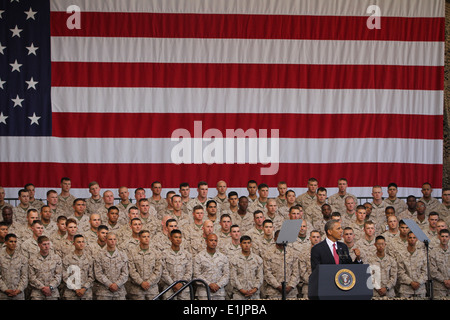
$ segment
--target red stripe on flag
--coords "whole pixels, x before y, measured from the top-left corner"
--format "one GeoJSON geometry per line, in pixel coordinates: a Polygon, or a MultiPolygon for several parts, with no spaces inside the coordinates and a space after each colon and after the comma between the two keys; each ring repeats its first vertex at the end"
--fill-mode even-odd
{"type": "Polygon", "coordinates": [[[181,14],[163,13],[126,13],[104,12],[82,12],[82,29],[67,29],[66,22],[71,14],[63,12],[51,12],[51,36],[118,37],[153,37],[176,38],[243,38],[266,39],[301,39],[324,40],[356,40],[445,41],[445,18],[425,17],[406,18],[402,17],[381,17],[381,29],[371,29],[367,28],[367,22],[370,17],[340,16],[310,16],[276,15],[222,14],[197,14],[185,13],[181,14]]]}
{"type": "Polygon", "coordinates": [[[250,179],[254,179],[260,183],[265,183],[274,188],[279,181],[286,181],[289,186],[303,186],[310,177],[318,179],[320,186],[335,188],[338,178],[346,177],[353,187],[371,187],[376,184],[384,186],[394,181],[403,188],[421,186],[426,180],[435,188],[442,188],[442,165],[413,164],[397,163],[371,163],[295,164],[291,163],[280,164],[278,174],[264,176],[260,175],[260,168],[270,166],[266,165],[234,164],[213,165],[201,164],[176,165],[172,164],[91,164],[41,163],[2,163],[0,167],[0,174],[4,185],[10,187],[21,187],[27,183],[32,182],[37,186],[44,187],[53,187],[59,185],[61,177],[70,176],[73,188],[86,188],[90,181],[98,181],[101,186],[112,187],[127,186],[131,188],[136,187],[148,187],[151,182],[157,180],[162,182],[163,187],[178,189],[180,182],[187,182],[192,186],[196,186],[199,181],[206,181],[209,185],[215,186],[218,180],[225,180],[229,187],[244,187],[250,179]]]}
{"type": "MultiPolygon", "coordinates": [[[[209,113],[201,114],[185,113],[181,114],[165,113],[53,113],[53,136],[61,137],[126,138],[170,138],[174,130],[181,128],[189,130],[194,138],[194,121],[201,121],[203,133],[207,130],[212,128],[220,130],[225,138],[227,129],[235,130],[239,128],[244,130],[253,129],[257,131],[261,129],[278,129],[280,138],[395,138],[418,139],[443,139],[443,116],[418,115],[380,114],[271,114],[209,113]],[[140,123],[146,123],[152,125],[137,125],[140,123]],[[67,125],[69,123],[77,125],[67,125]]],[[[271,136],[270,130],[267,136],[271,136]]]]}
{"type": "Polygon", "coordinates": [[[174,87],[185,88],[189,87],[198,88],[298,88],[321,89],[388,89],[411,90],[443,90],[443,84],[444,66],[351,65],[303,65],[281,64],[231,64],[177,63],[126,63],[52,62],[52,86],[95,87],[174,87]]]}

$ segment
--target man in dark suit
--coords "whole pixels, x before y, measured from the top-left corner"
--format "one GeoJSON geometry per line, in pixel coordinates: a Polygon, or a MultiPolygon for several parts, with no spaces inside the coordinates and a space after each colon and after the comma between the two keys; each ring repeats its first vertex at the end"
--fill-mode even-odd
{"type": "Polygon", "coordinates": [[[311,250],[311,267],[313,271],[318,264],[341,264],[362,263],[361,258],[360,250],[356,248],[352,250],[355,252],[356,258],[353,262],[350,256],[347,244],[337,241],[342,239],[343,230],[339,221],[331,219],[327,222],[325,226],[326,239],[323,241],[315,245],[311,250]]]}

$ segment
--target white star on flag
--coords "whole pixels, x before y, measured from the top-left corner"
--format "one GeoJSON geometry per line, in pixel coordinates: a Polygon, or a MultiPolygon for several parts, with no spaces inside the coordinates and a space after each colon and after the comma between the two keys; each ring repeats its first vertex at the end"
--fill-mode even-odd
{"type": "Polygon", "coordinates": [[[24,12],[27,16],[26,20],[30,19],[30,18],[34,20],[35,20],[35,17],[34,17],[37,12],[38,11],[32,11],[32,8],[30,7],[29,11],[26,11],[24,12]]]}
{"type": "Polygon", "coordinates": [[[26,47],[28,50],[28,55],[32,54],[36,55],[36,51],[38,48],[39,47],[34,47],[34,45],[32,42],[31,45],[32,46],[26,47]]]}
{"type": "Polygon", "coordinates": [[[31,117],[27,117],[31,120],[31,124],[30,125],[34,124],[34,123],[38,125],[39,125],[38,121],[41,117],[36,116],[36,115],[34,112],[33,115],[31,117]]]}
{"type": "Polygon", "coordinates": [[[38,81],[34,81],[33,77],[30,77],[32,78],[28,81],[24,81],[28,84],[28,86],[27,90],[31,88],[35,89],[36,91],[36,84],[38,84],[38,81]]]}
{"type": "Polygon", "coordinates": [[[7,82],[6,81],[2,81],[0,77],[0,88],[3,89],[4,89],[3,84],[7,82]]]}
{"type": "Polygon", "coordinates": [[[16,25],[14,29],[10,29],[10,30],[13,34],[12,37],[16,36],[20,38],[20,32],[24,31],[22,30],[24,29],[19,29],[17,25],[16,25]]]}
{"type": "Polygon", "coordinates": [[[12,67],[12,68],[11,72],[16,71],[20,72],[20,68],[22,65],[23,64],[19,64],[17,61],[17,58],[14,63],[10,64],[12,67]]]}
{"type": "Polygon", "coordinates": [[[4,55],[4,51],[3,51],[6,47],[7,46],[2,46],[0,42],[0,53],[4,55]]]}
{"type": "Polygon", "coordinates": [[[14,102],[14,106],[13,107],[19,106],[22,107],[22,103],[24,100],[25,99],[21,99],[17,93],[17,95],[15,99],[10,99],[14,102]]]}
{"type": "Polygon", "coordinates": [[[0,123],[2,123],[6,124],[6,120],[8,117],[9,116],[4,116],[2,111],[0,114],[0,123]]]}

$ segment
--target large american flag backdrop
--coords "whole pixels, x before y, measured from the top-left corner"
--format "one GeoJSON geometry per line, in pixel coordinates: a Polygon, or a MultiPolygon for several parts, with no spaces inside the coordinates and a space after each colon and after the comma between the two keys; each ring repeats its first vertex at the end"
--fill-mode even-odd
{"type": "MultiPolygon", "coordinates": [[[[177,189],[180,182],[188,182],[193,186],[204,179],[212,186],[220,179],[227,181],[229,188],[244,188],[249,179],[275,187],[279,181],[286,181],[289,188],[305,189],[307,178],[316,177],[320,186],[336,187],[338,178],[346,177],[354,194],[369,194],[371,186],[396,182],[404,194],[418,190],[426,180],[436,188],[442,187],[444,33],[445,17],[444,0],[298,0],[108,0],[54,0],[48,1],[0,0],[0,33],[0,185],[12,191],[31,181],[38,188],[58,188],[62,176],[70,177],[74,188],[86,190],[89,182],[96,179],[103,188],[148,187],[152,181],[160,180],[165,188],[177,189]],[[256,141],[263,139],[260,131],[278,129],[279,137],[277,141],[279,165],[276,174],[262,175],[260,170],[270,165],[260,159],[255,163],[220,163],[219,156],[213,165],[200,156],[213,143],[224,142],[227,129],[256,130],[256,141]],[[171,138],[176,129],[183,129],[192,135],[192,162],[174,163],[173,152],[178,143],[171,138]],[[202,139],[210,128],[224,134],[211,140],[202,139]],[[201,131],[195,133],[194,123],[201,123],[201,131]]],[[[247,161],[253,149],[245,149],[247,161]]]]}

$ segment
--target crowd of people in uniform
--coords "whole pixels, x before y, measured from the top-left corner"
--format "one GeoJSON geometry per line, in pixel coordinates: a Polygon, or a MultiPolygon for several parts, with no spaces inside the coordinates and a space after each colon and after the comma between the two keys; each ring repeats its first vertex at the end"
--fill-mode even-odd
{"type": "Polygon", "coordinates": [[[0,225],[0,299],[63,300],[118,300],[169,299],[191,300],[190,287],[176,294],[188,280],[201,278],[210,289],[198,284],[193,287],[196,299],[224,299],[235,300],[258,299],[280,299],[282,295],[282,282],[286,281],[286,298],[307,298],[309,276],[312,272],[310,258],[311,248],[326,238],[325,225],[330,220],[339,220],[343,240],[354,259],[356,250],[364,263],[370,264],[374,297],[423,297],[432,294],[435,299],[450,297],[450,252],[448,247],[450,215],[450,189],[442,189],[442,202],[432,196],[432,187],[428,182],[422,185],[422,196],[410,195],[405,201],[397,197],[398,187],[394,182],[387,186],[388,196],[384,198],[381,185],[372,187],[372,202],[358,203],[357,197],[347,192],[348,182],[345,178],[338,180],[338,192],[330,196],[314,177],[308,180],[306,193],[298,195],[283,182],[278,183],[278,197],[269,198],[269,185],[250,180],[247,185],[248,194],[240,195],[234,191],[228,191],[226,181],[216,183],[217,195],[208,199],[208,183],[198,182],[196,198],[191,197],[189,183],[181,183],[177,192],[169,191],[164,198],[161,194],[162,184],[156,180],[151,186],[152,195],[148,196],[144,188],[136,188],[132,202],[127,187],[118,188],[118,201],[111,190],[101,192],[100,185],[94,181],[89,184],[90,198],[77,198],[71,194],[71,179],[64,176],[61,180],[61,191],[48,190],[45,202],[35,198],[35,186],[30,183],[18,192],[18,205],[14,206],[5,201],[5,190],[0,186],[0,208],[2,215],[0,225]],[[297,241],[284,247],[276,242],[284,220],[303,219],[297,241]],[[430,239],[426,247],[409,229],[405,219],[414,221],[430,239]]]}

